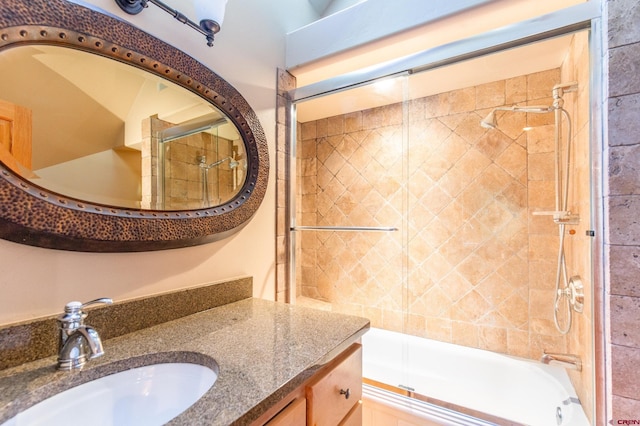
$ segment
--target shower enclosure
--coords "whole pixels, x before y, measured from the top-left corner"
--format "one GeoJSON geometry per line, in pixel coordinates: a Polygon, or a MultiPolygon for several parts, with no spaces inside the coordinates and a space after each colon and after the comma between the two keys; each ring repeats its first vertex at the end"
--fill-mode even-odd
{"type": "MultiPolygon", "coordinates": [[[[307,97],[300,90],[294,103],[295,143],[291,148],[290,277],[295,303],[368,317],[374,327],[538,361],[545,352],[576,355],[582,359],[583,369],[569,374],[587,416],[593,416],[593,331],[591,298],[593,226],[592,213],[589,42],[590,33],[586,29],[492,53],[436,66],[417,67],[391,76],[307,97]],[[518,62],[516,58],[539,58],[518,62]]],[[[410,386],[412,372],[406,371],[406,385],[410,386]]]]}

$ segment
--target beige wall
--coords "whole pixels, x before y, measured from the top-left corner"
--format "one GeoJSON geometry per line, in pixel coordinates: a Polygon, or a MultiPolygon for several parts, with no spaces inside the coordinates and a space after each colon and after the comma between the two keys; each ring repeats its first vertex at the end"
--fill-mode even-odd
{"type": "Polygon", "coordinates": [[[638,170],[640,163],[640,80],[638,72],[640,68],[640,4],[637,0],[611,0],[606,2],[609,16],[608,47],[605,59],[608,63],[608,116],[607,126],[608,148],[606,158],[608,162],[608,188],[605,192],[605,205],[608,210],[609,220],[606,224],[606,241],[605,252],[609,258],[605,274],[610,283],[606,289],[609,299],[610,333],[608,369],[611,374],[611,395],[614,410],[610,415],[615,425],[620,420],[637,420],[640,412],[640,318],[640,287],[637,282],[640,275],[640,228],[638,224],[640,213],[640,185],[638,170]]]}
{"type": "MultiPolygon", "coordinates": [[[[177,22],[169,15],[152,6],[137,16],[128,16],[111,0],[88,0],[84,2],[127,20],[183,50],[215,71],[242,93],[257,114],[267,136],[271,164],[270,181],[264,201],[251,221],[240,232],[225,240],[201,246],[157,252],[116,254],[66,252],[37,248],[0,240],[0,325],[60,312],[67,301],[74,300],[86,301],[97,297],[108,296],[120,300],[188,287],[244,275],[254,276],[254,295],[270,299],[275,297],[275,144],[276,68],[283,67],[285,33],[310,22],[317,17],[310,4],[296,0],[282,0],[279,9],[261,0],[232,1],[228,3],[225,22],[213,48],[209,48],[200,34],[177,22]]],[[[191,2],[185,2],[183,12],[193,16],[191,2]]]]}

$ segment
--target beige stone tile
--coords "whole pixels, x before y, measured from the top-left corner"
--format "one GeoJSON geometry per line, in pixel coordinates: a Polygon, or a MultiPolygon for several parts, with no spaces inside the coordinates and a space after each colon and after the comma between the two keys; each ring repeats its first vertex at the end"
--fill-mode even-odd
{"type": "Polygon", "coordinates": [[[348,160],[360,146],[358,142],[350,135],[345,135],[335,147],[336,151],[344,158],[348,160]]]}
{"type": "Polygon", "coordinates": [[[527,154],[524,148],[515,143],[510,143],[495,160],[495,162],[513,177],[519,177],[527,167],[527,154]]]}
{"type": "Polygon", "coordinates": [[[529,257],[530,261],[554,261],[557,259],[558,241],[558,237],[553,235],[547,235],[531,234],[529,237],[530,244],[529,245],[529,257]]]}
{"type": "Polygon", "coordinates": [[[640,93],[627,95],[609,99],[608,106],[608,115],[609,119],[608,132],[608,140],[609,146],[632,145],[640,143],[640,120],[636,120],[640,113],[640,93]]]}
{"type": "MultiPolygon", "coordinates": [[[[550,112],[545,113],[524,113],[526,116],[526,126],[529,127],[534,128],[542,126],[554,125],[555,121],[554,113],[550,112]]],[[[550,96],[533,101],[529,102],[530,105],[546,107],[553,104],[553,100],[550,96]]]]}
{"type": "Polygon", "coordinates": [[[553,318],[553,314],[555,301],[555,289],[546,290],[538,289],[530,289],[529,294],[530,300],[529,315],[531,319],[542,319],[549,320],[553,318]]]}
{"type": "Polygon", "coordinates": [[[471,87],[456,90],[449,92],[449,100],[450,108],[449,113],[452,114],[463,112],[472,111],[476,109],[475,88],[471,87]]]}
{"type": "Polygon", "coordinates": [[[541,335],[552,336],[558,334],[555,324],[553,319],[532,318],[530,321],[530,333],[537,335],[541,335]]]}
{"type": "Polygon", "coordinates": [[[514,293],[514,287],[512,284],[496,273],[491,273],[475,287],[476,291],[493,307],[498,307],[501,303],[509,298],[514,293]]]}
{"type": "Polygon", "coordinates": [[[426,317],[425,329],[426,337],[437,340],[447,342],[452,342],[452,322],[450,319],[431,317],[426,317]]]}
{"type": "Polygon", "coordinates": [[[487,130],[477,141],[475,145],[476,149],[490,159],[495,159],[508,147],[513,143],[513,140],[503,133],[504,132],[493,130],[487,130]]]}
{"type": "Polygon", "coordinates": [[[316,121],[316,137],[319,138],[323,138],[328,136],[328,120],[329,119],[325,118],[316,121]]]}
{"type": "Polygon", "coordinates": [[[533,127],[526,133],[527,137],[527,150],[529,154],[547,152],[554,152],[555,140],[554,132],[555,126],[551,125],[545,125],[543,126],[533,127]]]}
{"type": "MultiPolygon", "coordinates": [[[[462,205],[464,212],[472,216],[494,200],[494,193],[485,189],[483,184],[479,180],[475,180],[467,187],[464,190],[457,199],[462,205]]],[[[452,199],[445,193],[444,193],[448,199],[452,199]]],[[[438,188],[438,191],[443,191],[438,188]]]]}
{"type": "Polygon", "coordinates": [[[312,158],[301,158],[298,162],[298,176],[317,176],[317,163],[316,159],[312,158]]]}
{"type": "Polygon", "coordinates": [[[505,80],[505,104],[510,105],[517,104],[526,101],[527,97],[527,80],[526,76],[520,76],[512,78],[505,80]]]}
{"type": "Polygon", "coordinates": [[[386,309],[383,312],[383,328],[387,330],[399,332],[403,332],[404,321],[404,317],[402,311],[397,311],[386,309]]]}
{"type": "Polygon", "coordinates": [[[628,398],[621,396],[613,395],[612,399],[613,403],[613,408],[612,417],[614,421],[614,424],[616,424],[618,420],[629,420],[636,419],[640,410],[640,400],[636,399],[638,395],[634,395],[633,398],[628,398]]]}
{"type": "Polygon", "coordinates": [[[474,322],[491,310],[490,304],[476,291],[472,291],[463,297],[457,302],[453,306],[451,313],[452,319],[460,321],[474,322]]]}
{"type": "Polygon", "coordinates": [[[640,211],[640,196],[635,195],[629,196],[615,196],[609,197],[609,214],[610,220],[609,224],[610,230],[609,239],[609,243],[615,245],[640,245],[640,223],[637,219],[637,212],[640,211]]]}
{"type": "Polygon", "coordinates": [[[618,0],[608,4],[609,23],[608,34],[609,48],[634,43],[640,42],[640,32],[637,26],[637,22],[640,22],[640,5],[634,0],[618,0]]]}
{"type": "Polygon", "coordinates": [[[532,334],[530,336],[530,349],[529,358],[537,360],[543,355],[544,351],[549,352],[566,353],[566,340],[564,336],[561,336],[557,335],[552,336],[532,334]]]}
{"type": "Polygon", "coordinates": [[[441,116],[449,114],[449,101],[447,93],[429,96],[425,98],[424,107],[425,114],[425,118],[441,117],[441,116]]]}
{"type": "Polygon", "coordinates": [[[518,328],[529,321],[529,306],[531,302],[520,295],[514,293],[499,306],[498,311],[507,321],[509,321],[513,328],[518,328]]]}
{"type": "Polygon", "coordinates": [[[483,170],[482,174],[478,176],[476,180],[481,186],[485,190],[493,194],[499,194],[504,191],[507,187],[513,183],[513,177],[508,174],[505,170],[495,164],[491,164],[483,170]]]}
{"type": "Polygon", "coordinates": [[[557,263],[555,260],[549,260],[547,261],[532,261],[529,265],[529,284],[532,289],[544,290],[551,291],[555,290],[555,286],[557,263]]]}
{"type": "Polygon", "coordinates": [[[479,125],[479,116],[475,113],[466,113],[468,114],[463,114],[459,124],[455,128],[455,133],[465,140],[468,144],[477,144],[478,142],[488,131],[479,125]]]}
{"type": "MultiPolygon", "coordinates": [[[[455,270],[460,275],[473,286],[477,285],[481,282],[492,272],[494,265],[478,254],[473,253],[458,264],[455,270]]],[[[476,288],[476,290],[480,290],[476,288]]]]}
{"type": "Polygon", "coordinates": [[[638,185],[638,177],[640,173],[640,145],[634,145],[632,146],[621,146],[609,148],[609,193],[615,195],[625,195],[640,194],[640,185],[638,185]]]}
{"type": "MultiPolygon", "coordinates": [[[[465,120],[465,118],[470,115],[466,112],[462,113],[458,113],[438,117],[438,120],[448,127],[449,129],[454,130],[465,120]]],[[[479,118],[475,120],[474,121],[477,128],[479,122],[479,118]]]]}
{"type": "Polygon", "coordinates": [[[611,296],[610,301],[611,333],[612,344],[635,347],[640,347],[640,329],[637,327],[640,322],[640,298],[636,297],[622,296],[611,296]]]}
{"type": "Polygon", "coordinates": [[[640,247],[634,246],[609,246],[610,271],[611,289],[610,287],[611,294],[625,296],[640,297],[640,286],[637,285],[637,280],[640,275],[640,247]]]}
{"type": "MultiPolygon", "coordinates": [[[[553,86],[560,82],[560,69],[558,68],[535,73],[527,75],[527,98],[530,102],[534,99],[537,103],[539,101],[537,100],[550,98],[553,86]]],[[[542,105],[547,105],[547,103],[542,103],[542,105]]]]}
{"type": "Polygon", "coordinates": [[[341,135],[344,134],[344,116],[336,116],[334,117],[329,117],[327,123],[327,136],[341,135]]]}
{"type": "Polygon", "coordinates": [[[507,342],[507,333],[505,328],[482,326],[478,328],[478,340],[479,342],[478,347],[481,349],[485,349],[497,352],[503,353],[507,352],[508,343],[507,342]]]}
{"type": "Polygon", "coordinates": [[[609,73],[609,96],[613,97],[640,92],[640,82],[638,78],[626,78],[626,76],[633,75],[637,69],[638,63],[638,57],[640,57],[640,43],[634,43],[609,50],[609,65],[608,69],[609,73]]]}
{"type": "Polygon", "coordinates": [[[529,333],[526,331],[511,329],[507,329],[507,354],[522,357],[528,357],[530,352],[529,349],[529,333]]]}
{"type": "Polygon", "coordinates": [[[537,153],[528,155],[528,179],[531,181],[555,181],[555,156],[551,153],[537,153]]]}
{"type": "Polygon", "coordinates": [[[476,109],[497,107],[505,104],[505,81],[503,80],[476,86],[476,109]]]}
{"type": "Polygon", "coordinates": [[[494,200],[478,212],[475,217],[478,221],[492,233],[496,233],[503,227],[509,223],[513,219],[513,214],[502,204],[494,200]]]}
{"type": "Polygon", "coordinates": [[[637,366],[640,362],[640,349],[636,348],[622,346],[613,344],[611,347],[612,363],[616,368],[613,369],[612,380],[612,390],[614,395],[630,398],[636,398],[640,393],[640,381],[637,366]]]}
{"type": "Polygon", "coordinates": [[[497,111],[495,114],[499,128],[488,130],[489,132],[498,133],[502,133],[512,140],[515,140],[520,137],[525,133],[525,128],[527,125],[527,115],[519,112],[505,111],[497,111]]]}
{"type": "Polygon", "coordinates": [[[344,115],[345,123],[345,132],[347,133],[359,131],[363,129],[363,123],[362,112],[358,111],[358,112],[349,113],[344,115]]]}
{"type": "Polygon", "coordinates": [[[479,340],[478,331],[478,327],[472,324],[466,322],[456,321],[452,321],[451,333],[452,337],[452,343],[470,347],[478,347],[479,340]]]}
{"type": "Polygon", "coordinates": [[[524,214],[526,219],[528,202],[528,194],[527,187],[519,182],[517,179],[512,179],[511,181],[506,183],[503,187],[504,189],[495,196],[495,200],[503,205],[509,211],[513,213],[514,215],[519,216],[524,214]]]}
{"type": "Polygon", "coordinates": [[[312,121],[308,122],[302,123],[301,128],[302,133],[301,134],[302,141],[306,141],[311,139],[315,139],[317,137],[316,128],[316,121],[312,121]]]}

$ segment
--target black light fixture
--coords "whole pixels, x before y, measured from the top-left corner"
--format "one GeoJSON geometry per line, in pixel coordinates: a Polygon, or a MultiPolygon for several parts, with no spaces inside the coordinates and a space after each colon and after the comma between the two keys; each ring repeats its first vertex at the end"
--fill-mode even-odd
{"type": "Polygon", "coordinates": [[[128,14],[134,15],[140,13],[143,9],[147,7],[148,3],[152,3],[171,15],[176,19],[204,35],[206,38],[208,46],[213,46],[214,39],[214,35],[220,31],[227,0],[194,0],[194,4],[197,14],[200,19],[199,25],[189,19],[183,14],[167,5],[159,0],[115,0],[119,7],[128,14]]]}

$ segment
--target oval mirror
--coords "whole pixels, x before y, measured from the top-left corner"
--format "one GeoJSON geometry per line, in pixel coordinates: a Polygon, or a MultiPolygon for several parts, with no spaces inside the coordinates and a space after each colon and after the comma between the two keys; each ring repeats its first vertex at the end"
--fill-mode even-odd
{"type": "Polygon", "coordinates": [[[181,51],[118,19],[64,0],[7,0],[4,6],[11,14],[0,14],[0,66],[4,72],[0,84],[0,238],[41,247],[82,251],[141,251],[183,247],[218,240],[238,231],[255,213],[266,193],[269,166],[266,137],[254,112],[243,97],[222,78],[181,51]]]}
{"type": "MultiPolygon", "coordinates": [[[[60,194],[90,202],[126,208],[164,210],[188,210],[218,206],[232,199],[243,185],[246,174],[246,159],[244,143],[238,130],[223,112],[197,95],[163,78],[140,69],[90,53],[58,46],[26,45],[0,52],[0,68],[4,70],[0,85],[0,108],[20,110],[19,121],[13,128],[25,135],[11,135],[10,131],[0,132],[0,143],[7,146],[15,139],[12,149],[23,154],[14,158],[17,165],[14,171],[39,186],[60,194]]],[[[7,121],[0,120],[0,126],[9,127],[7,121]]]]}

